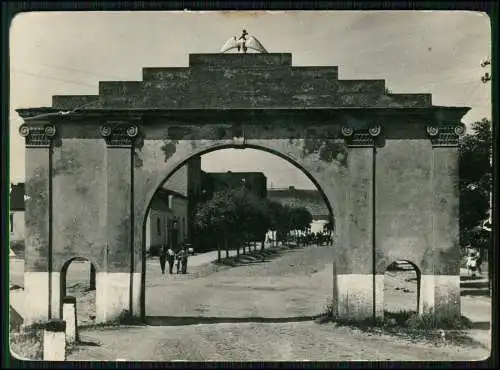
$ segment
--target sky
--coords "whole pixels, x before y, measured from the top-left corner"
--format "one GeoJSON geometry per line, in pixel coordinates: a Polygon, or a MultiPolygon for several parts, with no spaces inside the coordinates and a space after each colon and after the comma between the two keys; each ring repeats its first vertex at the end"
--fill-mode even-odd
{"type": "MultiPolygon", "coordinates": [[[[462,121],[467,124],[491,115],[491,84],[482,84],[480,78],[486,70],[480,67],[481,61],[491,55],[491,39],[490,20],[485,13],[461,11],[421,11],[236,12],[35,12],[20,14],[14,18],[10,31],[10,122],[11,128],[10,177],[13,184],[25,180],[24,143],[17,131],[21,121],[14,109],[50,106],[52,95],[98,94],[98,82],[105,80],[142,80],[142,67],[187,67],[189,53],[217,53],[227,40],[244,29],[257,38],[269,52],[291,52],[293,66],[339,66],[339,79],[386,79],[386,85],[395,93],[433,93],[433,105],[467,106],[472,108],[462,121]]],[[[202,159],[203,169],[210,172],[241,171],[260,171],[266,174],[269,186],[280,187],[314,188],[312,182],[301,172],[288,162],[271,154],[253,150],[221,150],[205,155],[202,159]]]]}

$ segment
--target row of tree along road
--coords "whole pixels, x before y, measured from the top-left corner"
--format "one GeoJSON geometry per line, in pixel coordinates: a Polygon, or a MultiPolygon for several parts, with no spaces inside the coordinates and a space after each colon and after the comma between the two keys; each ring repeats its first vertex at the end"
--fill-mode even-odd
{"type": "Polygon", "coordinates": [[[194,218],[195,233],[201,236],[200,243],[209,242],[218,250],[218,258],[221,259],[221,250],[225,250],[227,257],[229,249],[236,249],[239,256],[240,247],[245,254],[245,248],[250,246],[250,243],[260,242],[263,249],[266,236],[271,230],[274,242],[282,242],[287,241],[292,237],[298,243],[310,239],[305,239],[305,235],[310,234],[310,229],[313,218],[310,212],[304,207],[293,207],[260,197],[252,193],[245,188],[239,188],[215,193],[211,199],[200,204],[195,211],[194,218]]]}

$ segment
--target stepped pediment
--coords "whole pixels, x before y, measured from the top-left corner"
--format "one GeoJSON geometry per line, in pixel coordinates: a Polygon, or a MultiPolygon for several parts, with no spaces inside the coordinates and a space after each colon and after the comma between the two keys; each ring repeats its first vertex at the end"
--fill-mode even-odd
{"type": "Polygon", "coordinates": [[[291,53],[228,54],[217,53],[215,54],[189,54],[189,67],[157,68],[144,68],[142,81],[99,81],[99,95],[89,96],[53,96],[53,108],[68,109],[83,105],[94,108],[164,109],[221,108],[225,109],[294,108],[419,108],[432,106],[431,94],[390,94],[386,92],[384,80],[348,80],[338,79],[338,66],[299,67],[293,66],[291,53]]]}

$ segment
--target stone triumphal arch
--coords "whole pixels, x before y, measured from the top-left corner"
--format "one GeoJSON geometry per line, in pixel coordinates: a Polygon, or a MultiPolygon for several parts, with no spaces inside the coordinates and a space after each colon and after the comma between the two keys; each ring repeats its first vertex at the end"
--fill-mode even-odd
{"type": "Polygon", "coordinates": [[[293,67],[291,53],[262,53],[258,54],[190,54],[188,67],[170,68],[143,68],[143,81],[100,81],[98,95],[53,96],[52,107],[17,109],[24,122],[20,129],[26,145],[26,238],[25,283],[27,323],[60,316],[61,300],[61,271],[66,262],[77,256],[87,258],[97,270],[97,322],[113,320],[124,311],[134,316],[143,316],[143,223],[151,197],[167,176],[194,154],[229,146],[237,148],[254,147],[277,153],[302,167],[323,190],[335,217],[335,241],[331,251],[336,273],[334,287],[335,309],[340,317],[370,317],[383,315],[383,275],[388,263],[400,259],[412,261],[421,270],[420,311],[439,311],[447,316],[460,313],[458,194],[458,138],[465,130],[460,121],[469,108],[433,106],[430,94],[391,94],[386,91],[384,80],[339,80],[337,67],[293,67]]]}

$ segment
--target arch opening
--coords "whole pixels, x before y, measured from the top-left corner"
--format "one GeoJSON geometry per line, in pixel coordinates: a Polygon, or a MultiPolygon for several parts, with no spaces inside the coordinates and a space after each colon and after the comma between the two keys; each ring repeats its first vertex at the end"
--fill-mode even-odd
{"type": "MultiPolygon", "coordinates": [[[[145,209],[143,213],[145,215],[149,210],[155,194],[157,193],[158,189],[162,188],[172,177],[176,173],[190,161],[193,157],[200,157],[215,152],[228,149],[234,149],[239,151],[243,151],[246,149],[251,149],[271,154],[282,159],[301,171],[314,185],[320,194],[328,210],[333,231],[335,231],[337,224],[335,218],[335,214],[338,213],[336,209],[336,205],[333,200],[329,200],[324,191],[313,175],[292,157],[281,152],[264,146],[248,143],[243,144],[217,144],[212,147],[194,152],[183,160],[164,176],[162,181],[158,184],[154,190],[147,195],[147,200],[145,209]]],[[[142,223],[146,223],[146,217],[144,217],[142,223]]],[[[331,181],[335,181],[333,178],[331,181]]]]}
{"type": "Polygon", "coordinates": [[[386,267],[384,275],[384,288],[383,292],[384,296],[384,317],[389,319],[393,318],[397,321],[401,321],[401,325],[410,317],[420,312],[421,298],[420,294],[421,290],[421,271],[415,263],[409,260],[400,259],[402,260],[395,260],[386,267]]]}
{"type": "Polygon", "coordinates": [[[60,317],[62,317],[62,304],[64,296],[75,296],[77,303],[77,322],[79,326],[94,323],[96,318],[96,296],[97,292],[96,279],[97,272],[95,263],[85,257],[76,256],[66,261],[61,268],[60,279],[60,317]]]}
{"type": "MultiPolygon", "coordinates": [[[[241,146],[226,144],[209,148],[192,154],[177,165],[165,176],[152,196],[148,196],[147,206],[142,223],[142,257],[141,296],[141,316],[145,318],[153,316],[172,316],[171,312],[160,312],[149,309],[151,305],[151,297],[156,294],[150,291],[157,288],[170,278],[169,273],[169,264],[167,259],[163,272],[158,254],[161,244],[169,245],[170,240],[173,230],[177,230],[178,235],[177,240],[179,245],[184,242],[194,250],[195,256],[212,253],[208,262],[215,261],[217,249],[205,250],[197,245],[193,245],[191,215],[188,204],[191,200],[187,191],[184,197],[177,190],[169,186],[169,181],[175,178],[176,174],[186,168],[192,160],[199,158],[201,162],[205,156],[215,152],[221,153],[228,149],[238,149],[238,153],[245,153],[241,146]],[[158,200],[158,192],[165,191],[173,193],[173,208],[164,206],[172,201],[163,197],[163,207],[158,200]],[[177,229],[171,223],[171,219],[175,219],[177,223],[177,229]],[[175,208],[180,206],[185,212],[175,208]]],[[[308,230],[318,234],[329,234],[327,238],[319,239],[325,248],[332,245],[336,231],[332,204],[314,176],[292,158],[274,150],[256,145],[246,145],[244,149],[248,149],[272,156],[291,167],[302,175],[310,184],[311,193],[323,204],[323,214],[313,219],[314,225],[308,230]]],[[[285,187],[275,184],[265,183],[266,197],[270,196],[269,191],[280,190],[291,192],[296,191],[300,193],[303,189],[292,186],[285,187]]],[[[302,243],[314,243],[317,239],[306,239],[307,232],[305,230],[296,234],[296,240],[302,243]]],[[[246,251],[244,245],[241,251],[239,247],[232,249],[230,255],[238,255],[248,253],[253,247],[251,245],[246,251]]],[[[210,172],[203,166],[203,173],[229,174],[237,174],[241,172],[226,169],[226,172],[210,172]]],[[[267,233],[265,239],[260,247],[272,242],[272,234],[267,233]]],[[[196,267],[188,262],[188,275],[196,267]]],[[[177,273],[175,264],[173,268],[174,277],[178,280],[177,273]]],[[[319,297],[323,305],[326,295],[319,297]]],[[[198,262],[194,262],[196,258],[190,258],[198,268],[198,262]]],[[[177,294],[170,294],[171,298],[177,294]]],[[[254,249],[259,248],[254,244],[254,249]]],[[[328,287],[327,292],[332,290],[328,287]]],[[[227,251],[225,256],[229,255],[227,251]]],[[[247,169],[246,173],[250,173],[247,169]]]]}

